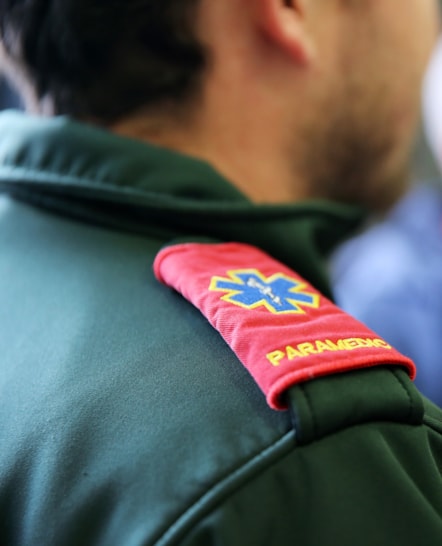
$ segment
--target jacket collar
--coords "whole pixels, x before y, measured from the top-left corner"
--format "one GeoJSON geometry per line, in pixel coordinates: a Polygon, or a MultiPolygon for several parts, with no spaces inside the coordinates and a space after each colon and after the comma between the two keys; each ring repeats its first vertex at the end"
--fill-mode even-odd
{"type": "Polygon", "coordinates": [[[212,238],[218,240],[236,240],[258,246],[293,268],[330,296],[323,257],[361,220],[361,210],[334,203],[316,201],[279,206],[255,205],[220,175],[208,164],[171,151],[115,135],[103,130],[75,122],[65,117],[48,119],[33,117],[10,111],[0,115],[0,189],[18,198],[58,212],[103,225],[153,235],[166,239],[185,236],[189,238],[212,238]]]}

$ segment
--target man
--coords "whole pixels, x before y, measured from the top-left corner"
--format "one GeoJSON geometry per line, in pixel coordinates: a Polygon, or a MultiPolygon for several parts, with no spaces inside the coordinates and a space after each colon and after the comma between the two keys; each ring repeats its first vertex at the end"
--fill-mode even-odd
{"type": "Polygon", "coordinates": [[[437,15],[433,0],[392,1],[241,0],[33,1],[1,1],[3,64],[37,118],[5,114],[0,123],[0,180],[4,193],[0,223],[1,379],[0,542],[10,545],[202,545],[439,544],[442,535],[441,414],[412,387],[413,365],[372,332],[339,311],[317,289],[329,293],[323,261],[326,253],[357,219],[354,210],[331,200],[387,203],[401,190],[418,113],[420,79],[436,33],[437,15]]]}

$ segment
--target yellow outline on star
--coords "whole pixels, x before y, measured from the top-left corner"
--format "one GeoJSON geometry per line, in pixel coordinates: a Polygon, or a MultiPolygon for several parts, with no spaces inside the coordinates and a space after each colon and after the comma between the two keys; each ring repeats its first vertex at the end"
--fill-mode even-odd
{"type": "Polygon", "coordinates": [[[269,277],[265,277],[261,272],[256,269],[241,269],[239,270],[230,270],[226,272],[229,277],[214,276],[211,280],[209,288],[210,291],[227,292],[221,299],[237,306],[250,310],[263,306],[273,314],[306,314],[306,310],[302,307],[319,308],[320,304],[320,294],[304,291],[308,284],[281,273],[274,274],[269,277]],[[276,310],[264,297],[260,300],[250,305],[247,305],[231,299],[234,296],[243,293],[245,284],[242,278],[236,276],[240,274],[251,275],[256,275],[261,281],[267,285],[278,279],[284,279],[296,285],[288,291],[296,294],[300,294],[311,297],[313,301],[312,303],[302,302],[288,298],[284,298],[296,309],[281,311],[276,310]],[[223,288],[217,286],[219,282],[234,284],[238,284],[238,290],[234,290],[223,288]]]}

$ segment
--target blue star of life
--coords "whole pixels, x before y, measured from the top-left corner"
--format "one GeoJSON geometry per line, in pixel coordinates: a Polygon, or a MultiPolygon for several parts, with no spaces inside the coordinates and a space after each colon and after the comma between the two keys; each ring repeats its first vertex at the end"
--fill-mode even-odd
{"type": "Polygon", "coordinates": [[[280,273],[275,274],[267,278],[256,269],[229,271],[228,278],[218,277],[213,278],[209,290],[228,292],[220,299],[248,309],[254,309],[261,306],[265,307],[269,311],[276,314],[283,313],[305,313],[304,307],[319,307],[319,295],[304,291],[306,284],[280,273]]]}

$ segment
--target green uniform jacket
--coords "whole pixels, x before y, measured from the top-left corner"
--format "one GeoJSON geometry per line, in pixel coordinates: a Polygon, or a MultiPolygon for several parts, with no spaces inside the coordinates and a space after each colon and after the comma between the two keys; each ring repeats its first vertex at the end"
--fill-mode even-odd
{"type": "Polygon", "coordinates": [[[291,267],[328,295],[324,256],[353,223],[356,215],[345,207],[323,203],[307,203],[290,206],[255,206],[204,163],[60,118],[42,121],[7,112],[0,118],[0,410],[0,544],[6,546],[119,546],[164,545],[268,546],[288,544],[296,546],[440,546],[442,542],[442,412],[421,397],[401,368],[381,367],[316,379],[290,390],[291,411],[275,412],[267,406],[265,398],[229,347],[196,308],[154,278],[151,265],[159,249],[174,239],[238,241],[258,246],[291,267]]]}

